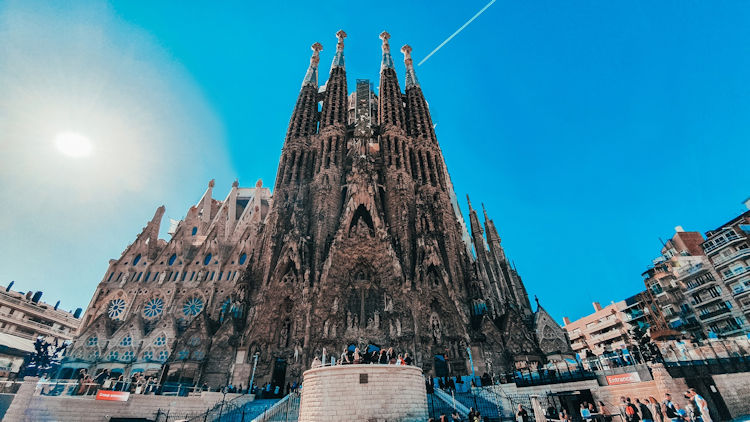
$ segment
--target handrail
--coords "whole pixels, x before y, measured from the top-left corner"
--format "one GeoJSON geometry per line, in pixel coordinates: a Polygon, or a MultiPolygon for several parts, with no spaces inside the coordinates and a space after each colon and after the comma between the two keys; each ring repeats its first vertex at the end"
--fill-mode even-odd
{"type": "Polygon", "coordinates": [[[290,401],[292,397],[298,398],[300,394],[299,392],[291,392],[284,397],[262,413],[257,417],[250,422],[264,422],[269,421],[269,419],[275,416],[282,410],[286,410],[285,404],[290,401]]]}
{"type": "Polygon", "coordinates": [[[469,409],[464,405],[455,399],[454,397],[443,390],[435,386],[434,391],[435,395],[462,415],[468,417],[469,409]]]}

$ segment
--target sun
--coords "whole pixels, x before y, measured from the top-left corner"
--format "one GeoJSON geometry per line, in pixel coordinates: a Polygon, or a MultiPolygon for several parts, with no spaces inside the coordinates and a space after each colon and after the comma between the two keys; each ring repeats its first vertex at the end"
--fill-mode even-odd
{"type": "Polygon", "coordinates": [[[92,144],[89,138],[77,132],[61,132],[55,136],[55,144],[58,150],[65,155],[75,158],[80,158],[90,156],[92,152],[93,148],[92,144]]]}

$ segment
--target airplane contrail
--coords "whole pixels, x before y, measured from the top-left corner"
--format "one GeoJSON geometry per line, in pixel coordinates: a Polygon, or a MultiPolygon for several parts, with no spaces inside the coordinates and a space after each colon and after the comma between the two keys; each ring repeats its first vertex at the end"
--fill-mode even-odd
{"type": "Polygon", "coordinates": [[[420,66],[428,59],[464,29],[473,21],[478,17],[497,0],[492,0],[480,10],[470,19],[465,23],[457,30],[445,40],[417,64],[420,66]]]}

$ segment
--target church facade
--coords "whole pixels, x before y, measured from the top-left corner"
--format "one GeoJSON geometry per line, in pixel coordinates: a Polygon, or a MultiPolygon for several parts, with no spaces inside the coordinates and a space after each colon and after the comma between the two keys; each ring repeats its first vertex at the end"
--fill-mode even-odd
{"type": "Polygon", "coordinates": [[[255,363],[255,382],[282,385],[298,379],[316,355],[338,356],[346,346],[392,347],[399,353],[408,352],[425,372],[438,376],[505,372],[572,355],[566,332],[539,306],[534,311],[521,278],[507,259],[496,227],[482,206],[484,225],[470,202],[468,229],[462,216],[407,45],[402,48],[406,65],[405,88],[402,92],[394,67],[388,33],[383,32],[380,83],[377,96],[368,80],[359,80],[349,95],[344,56],[344,31],[337,32],[337,45],[327,82],[321,87],[317,81],[321,44],[316,44],[288,127],[273,192],[259,181],[254,188],[241,188],[236,181],[223,201],[213,199],[213,180],[199,201],[173,229],[169,242],[158,238],[163,206],[119,259],[112,260],[84,316],[82,327],[64,366],[68,368],[108,369],[128,375],[135,370],[160,374],[162,381],[213,386],[248,384],[255,363]]]}

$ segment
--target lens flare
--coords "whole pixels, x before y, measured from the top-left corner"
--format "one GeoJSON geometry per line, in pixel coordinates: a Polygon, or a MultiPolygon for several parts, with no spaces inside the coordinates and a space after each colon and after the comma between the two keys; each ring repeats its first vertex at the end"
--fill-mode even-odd
{"type": "Polygon", "coordinates": [[[61,132],[55,138],[55,143],[59,151],[65,155],[75,158],[80,158],[90,156],[93,148],[91,141],[85,136],[79,133],[73,132],[61,132]]]}

